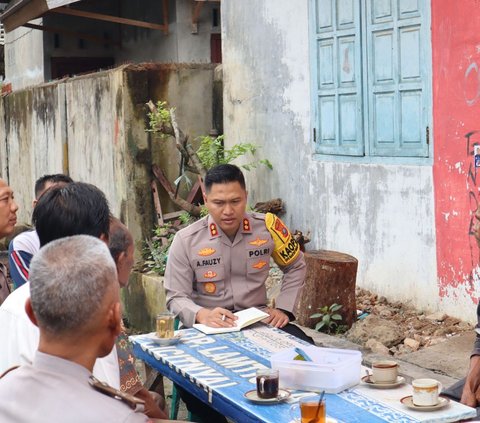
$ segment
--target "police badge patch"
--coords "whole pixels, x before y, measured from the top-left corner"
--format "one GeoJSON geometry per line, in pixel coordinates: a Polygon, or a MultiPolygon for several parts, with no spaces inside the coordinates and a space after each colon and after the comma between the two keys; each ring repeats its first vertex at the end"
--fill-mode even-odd
{"type": "Polygon", "coordinates": [[[274,250],[272,256],[276,263],[281,266],[287,266],[294,262],[298,256],[300,251],[300,247],[287,228],[281,220],[275,215],[271,213],[267,213],[265,216],[265,224],[274,241],[274,250]]]}

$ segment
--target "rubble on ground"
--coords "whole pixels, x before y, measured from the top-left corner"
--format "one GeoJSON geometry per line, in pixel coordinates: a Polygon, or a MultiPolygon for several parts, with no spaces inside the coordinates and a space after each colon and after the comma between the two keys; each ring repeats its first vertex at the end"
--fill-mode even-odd
{"type": "Polygon", "coordinates": [[[361,288],[357,288],[356,293],[357,309],[362,311],[367,316],[357,321],[344,336],[350,341],[361,344],[377,353],[398,356],[440,343],[450,337],[464,332],[473,330],[473,325],[440,312],[434,313],[425,313],[400,302],[388,302],[385,297],[379,296],[361,288]]]}

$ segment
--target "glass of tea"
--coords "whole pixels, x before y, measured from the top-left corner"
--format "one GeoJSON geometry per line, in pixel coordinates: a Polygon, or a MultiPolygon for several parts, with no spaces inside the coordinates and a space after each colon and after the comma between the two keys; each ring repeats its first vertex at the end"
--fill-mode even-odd
{"type": "Polygon", "coordinates": [[[156,316],[156,334],[158,338],[169,339],[174,337],[174,321],[175,317],[173,313],[167,311],[160,313],[156,316]]]}
{"type": "Polygon", "coordinates": [[[278,370],[267,368],[257,370],[256,374],[257,396],[263,399],[268,399],[277,398],[279,389],[279,374],[278,370]]]}
{"type": "Polygon", "coordinates": [[[294,405],[290,408],[290,413],[295,422],[308,423],[326,423],[326,407],[325,398],[320,401],[321,397],[320,395],[313,395],[300,398],[299,403],[294,405]],[[300,420],[298,415],[300,414],[300,420]]]}

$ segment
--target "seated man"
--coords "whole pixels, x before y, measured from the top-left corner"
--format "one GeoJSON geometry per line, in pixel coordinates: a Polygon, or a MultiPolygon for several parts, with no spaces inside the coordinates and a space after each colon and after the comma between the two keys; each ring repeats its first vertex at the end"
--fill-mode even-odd
{"type": "Polygon", "coordinates": [[[105,244],[92,236],[79,235],[53,241],[39,251],[32,261],[30,279],[31,297],[26,304],[26,310],[31,321],[40,328],[39,346],[32,363],[10,371],[0,379],[0,421],[11,422],[113,422],[147,422],[148,418],[142,412],[144,402],[108,388],[93,377],[92,370],[96,359],[109,354],[121,329],[121,308],[115,264],[105,244]],[[28,396],[27,403],[25,397],[26,392],[28,396]]]}
{"type": "MultiPolygon", "coordinates": [[[[16,222],[16,214],[18,207],[14,199],[13,192],[4,180],[0,179],[0,238],[2,238],[13,233],[16,222]]],[[[9,295],[10,291],[7,281],[7,272],[4,265],[0,263],[0,306],[9,295]]]]}
{"type": "MultiPolygon", "coordinates": [[[[449,397],[466,405],[477,409],[477,417],[480,417],[480,302],[477,306],[477,314],[476,337],[473,349],[470,358],[470,363],[467,376],[447,389],[442,392],[442,395],[449,397]]],[[[478,247],[480,247],[480,205],[476,211],[475,216],[476,222],[473,228],[473,231],[478,247]]]]}
{"type": "MultiPolygon", "coordinates": [[[[15,289],[27,282],[30,263],[33,256],[40,248],[40,243],[36,230],[31,230],[20,233],[9,243],[9,259],[10,275],[15,289]]],[[[74,181],[68,176],[63,174],[55,174],[51,175],[45,175],[38,179],[35,184],[35,198],[32,204],[34,208],[42,194],[51,187],[57,185],[65,185],[74,181]]]]}
{"type": "Polygon", "coordinates": [[[177,315],[185,326],[190,327],[196,322],[215,327],[231,327],[236,324],[233,312],[252,307],[262,308],[270,315],[265,322],[305,339],[306,335],[297,326],[289,325],[289,321],[294,319],[293,312],[304,282],[306,267],[303,255],[298,244],[280,219],[272,214],[246,213],[247,195],[243,173],[237,166],[226,164],[211,169],[206,174],[204,199],[209,215],[177,233],[170,249],[165,274],[165,284],[168,308],[177,315]],[[271,256],[284,272],[280,293],[276,299],[276,308],[265,307],[267,300],[265,282],[269,272],[271,256]]]}
{"type": "MultiPolygon", "coordinates": [[[[78,182],[66,185],[53,187],[45,192],[34,209],[33,219],[42,247],[54,240],[68,236],[79,234],[86,234],[99,238],[104,242],[108,241],[110,214],[108,203],[103,193],[93,185],[78,182]]],[[[37,328],[30,322],[25,312],[25,303],[30,295],[30,285],[26,283],[11,293],[0,307],[0,332],[4,341],[0,350],[0,374],[13,366],[31,363],[35,352],[38,346],[39,333],[37,328]]],[[[118,361],[116,347],[108,356],[97,361],[94,370],[96,377],[117,389],[120,387],[120,381],[118,361]]]]}
{"type": "MultiPolygon", "coordinates": [[[[304,282],[306,264],[298,244],[280,219],[272,214],[246,213],[247,197],[244,176],[237,166],[227,164],[214,167],[206,173],[204,201],[210,215],[177,232],[170,248],[165,275],[167,307],[178,316],[185,326],[190,327],[195,323],[200,323],[213,327],[234,327],[236,317],[233,312],[252,307],[262,308],[269,316],[264,322],[288,332],[313,344],[313,340],[298,327],[289,323],[294,317],[293,312],[304,282]],[[271,256],[284,272],[280,293],[276,299],[276,308],[268,308],[265,282],[269,274],[269,264],[271,256]]],[[[214,410],[206,406],[183,389],[178,388],[181,396],[190,411],[201,421],[210,423],[225,422],[225,418],[214,410]]]]}

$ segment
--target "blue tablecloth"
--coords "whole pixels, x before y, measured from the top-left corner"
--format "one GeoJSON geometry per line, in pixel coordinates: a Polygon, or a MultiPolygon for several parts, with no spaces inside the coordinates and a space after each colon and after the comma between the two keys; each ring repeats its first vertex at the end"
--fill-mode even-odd
{"type": "MultiPolygon", "coordinates": [[[[244,393],[255,388],[255,373],[258,368],[270,367],[269,356],[274,352],[303,344],[301,340],[284,332],[260,323],[240,332],[216,335],[206,335],[194,329],[181,330],[182,341],[173,346],[160,347],[152,340],[153,334],[131,336],[135,355],[146,362],[161,373],[223,414],[239,423],[260,422],[287,423],[291,421],[289,409],[306,392],[294,391],[288,402],[272,405],[257,405],[244,398],[244,393]]],[[[397,423],[439,421],[456,421],[451,419],[430,420],[413,416],[409,412],[389,407],[384,403],[377,401],[367,392],[360,389],[350,389],[337,394],[326,394],[327,415],[345,423],[367,423],[386,422],[397,423]]]]}

